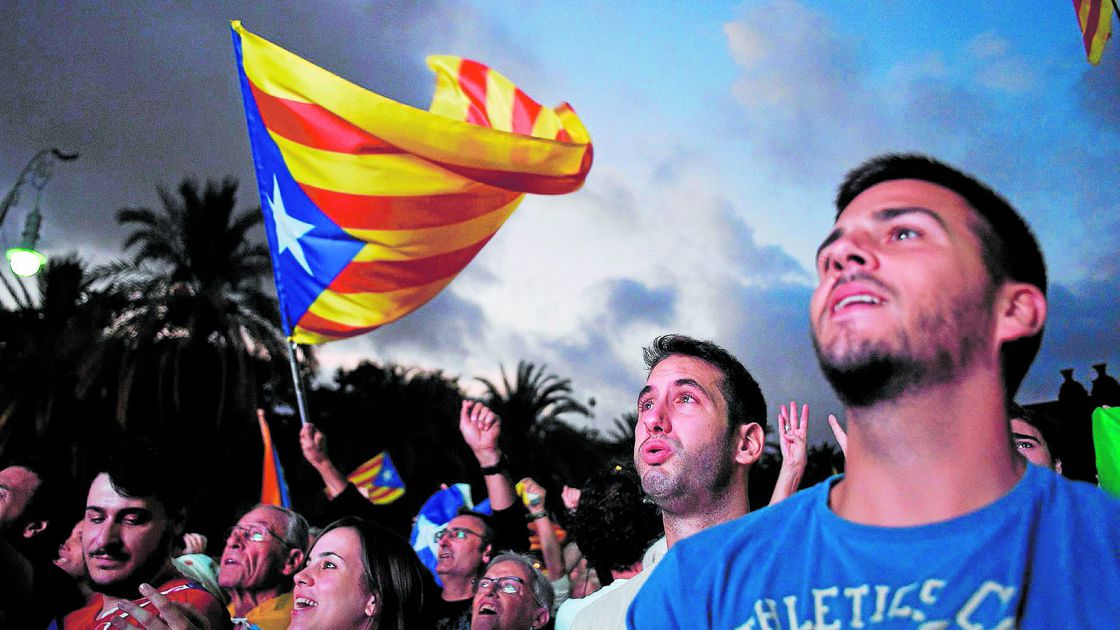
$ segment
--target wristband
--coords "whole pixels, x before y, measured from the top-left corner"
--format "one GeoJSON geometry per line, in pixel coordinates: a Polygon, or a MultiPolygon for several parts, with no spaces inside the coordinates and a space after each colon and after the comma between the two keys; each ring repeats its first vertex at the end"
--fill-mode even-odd
{"type": "Polygon", "coordinates": [[[528,514],[526,518],[527,522],[532,522],[539,519],[543,517],[548,517],[548,511],[539,511],[541,512],[536,512],[528,514]]]}
{"type": "Polygon", "coordinates": [[[500,474],[508,469],[508,461],[504,454],[503,454],[497,463],[491,466],[484,466],[480,468],[482,475],[485,476],[500,474]]]}

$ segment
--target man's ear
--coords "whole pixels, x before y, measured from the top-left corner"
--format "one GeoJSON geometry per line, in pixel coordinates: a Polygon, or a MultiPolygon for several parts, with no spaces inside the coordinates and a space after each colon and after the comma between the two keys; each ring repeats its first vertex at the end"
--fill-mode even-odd
{"type": "Polygon", "coordinates": [[[38,535],[43,533],[48,528],[49,521],[40,519],[28,521],[23,527],[21,533],[23,538],[31,539],[38,535]]]}
{"type": "Polygon", "coordinates": [[[537,609],[530,627],[531,630],[535,630],[546,626],[550,618],[550,611],[547,609],[542,607],[537,609]]]}
{"type": "Polygon", "coordinates": [[[290,549],[288,553],[281,571],[282,575],[291,576],[298,572],[301,568],[305,559],[305,555],[303,551],[299,549],[290,549]]]}
{"type": "Polygon", "coordinates": [[[1001,345],[1005,342],[1033,336],[1041,330],[1045,323],[1048,308],[1046,296],[1037,286],[1023,282],[1005,282],[996,295],[997,308],[996,335],[996,342],[1001,345]]]}
{"type": "Polygon", "coordinates": [[[367,617],[376,618],[379,616],[381,608],[381,600],[378,594],[374,593],[368,599],[364,609],[364,613],[367,617]]]}
{"type": "Polygon", "coordinates": [[[492,552],[492,545],[487,544],[483,550],[482,558],[484,563],[488,563],[490,561],[492,552]]]}
{"type": "Polygon", "coordinates": [[[1062,461],[1058,458],[1054,458],[1054,469],[1057,474],[1062,474],[1062,461]]]}
{"type": "Polygon", "coordinates": [[[735,438],[733,458],[736,463],[743,465],[750,465],[756,462],[762,456],[765,438],[764,433],[760,425],[754,422],[737,425],[735,432],[735,438]]]}

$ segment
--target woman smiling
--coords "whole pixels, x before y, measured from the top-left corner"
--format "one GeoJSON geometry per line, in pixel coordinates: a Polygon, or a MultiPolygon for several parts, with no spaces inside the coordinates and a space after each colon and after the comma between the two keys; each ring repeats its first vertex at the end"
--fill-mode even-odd
{"type": "Polygon", "coordinates": [[[354,517],[345,517],[329,525],[318,538],[308,555],[307,566],[295,576],[294,605],[291,616],[290,630],[328,628],[343,630],[389,630],[419,627],[423,602],[423,569],[413,550],[396,535],[379,525],[354,517]]]}

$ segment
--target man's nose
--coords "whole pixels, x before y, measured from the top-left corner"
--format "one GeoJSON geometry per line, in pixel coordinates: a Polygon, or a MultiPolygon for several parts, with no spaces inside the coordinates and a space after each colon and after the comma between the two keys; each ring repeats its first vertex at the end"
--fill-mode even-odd
{"type": "Polygon", "coordinates": [[[829,263],[827,271],[842,271],[857,268],[872,268],[877,267],[878,261],[875,249],[869,235],[861,231],[857,231],[843,235],[830,245],[828,256],[829,263]]]}
{"type": "Polygon", "coordinates": [[[655,401],[650,409],[646,411],[643,417],[643,423],[648,433],[671,433],[672,427],[668,412],[668,406],[659,401],[655,401]]]}

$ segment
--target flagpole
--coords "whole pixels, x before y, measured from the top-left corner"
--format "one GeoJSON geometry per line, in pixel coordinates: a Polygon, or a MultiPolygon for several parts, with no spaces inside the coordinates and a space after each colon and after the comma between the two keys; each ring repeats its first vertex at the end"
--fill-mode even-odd
{"type": "Polygon", "coordinates": [[[298,367],[296,356],[297,348],[295,342],[289,338],[289,360],[295,391],[298,411],[301,423],[301,426],[308,424],[308,415],[305,398],[303,383],[298,367]]]}

